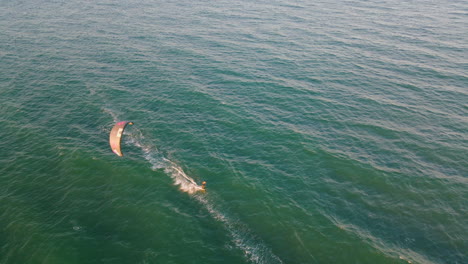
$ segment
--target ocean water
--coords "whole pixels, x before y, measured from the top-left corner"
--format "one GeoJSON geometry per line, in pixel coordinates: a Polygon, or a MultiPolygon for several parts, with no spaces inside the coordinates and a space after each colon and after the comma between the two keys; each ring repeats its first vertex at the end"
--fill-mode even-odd
{"type": "Polygon", "coordinates": [[[0,244],[0,264],[32,263],[274,263],[468,263],[468,2],[464,0],[419,1],[263,0],[255,1],[63,0],[0,1],[0,244]],[[122,141],[123,158],[112,153],[108,142],[109,132],[116,121],[129,120],[136,124],[126,129],[122,141]],[[202,181],[208,181],[206,194],[197,191],[202,181]]]}

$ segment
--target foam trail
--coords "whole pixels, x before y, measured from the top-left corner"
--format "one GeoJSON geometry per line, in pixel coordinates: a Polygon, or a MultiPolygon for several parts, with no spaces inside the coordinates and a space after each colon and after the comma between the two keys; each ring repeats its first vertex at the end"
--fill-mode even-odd
{"type": "MultiPolygon", "coordinates": [[[[246,259],[252,263],[265,264],[279,264],[283,263],[280,258],[275,255],[260,239],[255,237],[252,233],[246,226],[238,221],[233,220],[224,214],[219,210],[215,208],[214,203],[209,201],[206,195],[193,195],[193,197],[204,206],[213,218],[222,223],[228,232],[234,245],[243,252],[246,259]]],[[[180,190],[192,194],[196,193],[203,189],[192,178],[188,176],[178,164],[166,158],[150,143],[146,143],[143,134],[139,129],[135,127],[129,132],[124,132],[128,141],[141,149],[145,158],[152,166],[153,170],[163,169],[173,180],[175,185],[179,186],[180,190]]],[[[119,121],[117,115],[110,110],[104,108],[104,111],[109,113],[113,118],[115,122],[119,121]]]]}
{"type": "Polygon", "coordinates": [[[153,170],[163,169],[173,180],[175,185],[178,185],[180,190],[191,194],[195,193],[203,189],[197,184],[194,179],[188,176],[179,165],[172,161],[166,158],[155,148],[150,145],[152,144],[146,144],[144,136],[138,128],[134,128],[126,137],[131,143],[140,148],[143,152],[145,159],[148,160],[151,165],[153,170]]]}
{"type": "Polygon", "coordinates": [[[179,188],[183,191],[192,194],[202,190],[202,187],[197,184],[191,177],[187,176],[180,166],[173,162],[164,158],[168,165],[165,169],[165,172],[169,174],[173,179],[175,183],[175,185],[179,185],[179,188]]]}
{"type": "MultiPolygon", "coordinates": [[[[278,264],[283,263],[261,240],[252,235],[252,234],[245,225],[228,217],[219,210],[215,208],[214,204],[208,200],[204,194],[192,196],[205,207],[212,217],[223,224],[228,232],[234,245],[242,251],[247,260],[253,263],[264,264],[278,264]]],[[[196,193],[203,189],[192,178],[188,176],[178,164],[166,158],[156,149],[149,144],[144,144],[144,138],[137,128],[130,137],[133,143],[144,151],[144,157],[149,161],[153,170],[162,169],[174,180],[174,184],[179,186],[179,190],[192,194],[196,193]]]]}
{"type": "Polygon", "coordinates": [[[246,259],[253,263],[264,264],[279,264],[283,263],[280,258],[275,255],[260,239],[255,237],[248,229],[246,226],[239,222],[233,220],[214,207],[213,203],[210,203],[204,195],[195,195],[196,199],[206,208],[213,218],[223,223],[230,235],[232,240],[236,247],[242,250],[246,259]]]}

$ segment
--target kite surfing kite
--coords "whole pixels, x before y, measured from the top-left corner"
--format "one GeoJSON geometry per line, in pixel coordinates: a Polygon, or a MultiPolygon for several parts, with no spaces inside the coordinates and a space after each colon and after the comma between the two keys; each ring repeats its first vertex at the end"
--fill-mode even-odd
{"type": "Polygon", "coordinates": [[[133,122],[127,121],[122,121],[115,124],[110,133],[109,141],[112,151],[119,156],[123,156],[120,146],[121,138],[124,130],[127,125],[133,125],[133,122]]]}

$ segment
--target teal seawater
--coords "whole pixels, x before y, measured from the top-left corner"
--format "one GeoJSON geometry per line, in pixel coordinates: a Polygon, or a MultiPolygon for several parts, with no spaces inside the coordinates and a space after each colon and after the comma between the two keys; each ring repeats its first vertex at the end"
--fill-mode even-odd
{"type": "Polygon", "coordinates": [[[0,248],[0,263],[417,263],[468,263],[468,3],[464,1],[340,1],[336,0],[204,1],[117,0],[79,1],[42,0],[0,1],[0,248]],[[114,123],[123,119],[136,123],[125,131],[122,158],[111,153],[107,137],[114,123]],[[208,182],[207,193],[190,193],[190,189],[204,180],[208,182]]]}

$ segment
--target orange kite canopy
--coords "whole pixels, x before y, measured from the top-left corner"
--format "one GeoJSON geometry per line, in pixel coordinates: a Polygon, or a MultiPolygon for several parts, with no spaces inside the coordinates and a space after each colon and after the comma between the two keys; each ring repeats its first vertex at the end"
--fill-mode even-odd
{"type": "Polygon", "coordinates": [[[110,133],[109,141],[112,151],[119,156],[123,156],[120,147],[121,138],[124,130],[127,125],[133,125],[133,122],[127,121],[122,121],[115,124],[110,133]]]}

